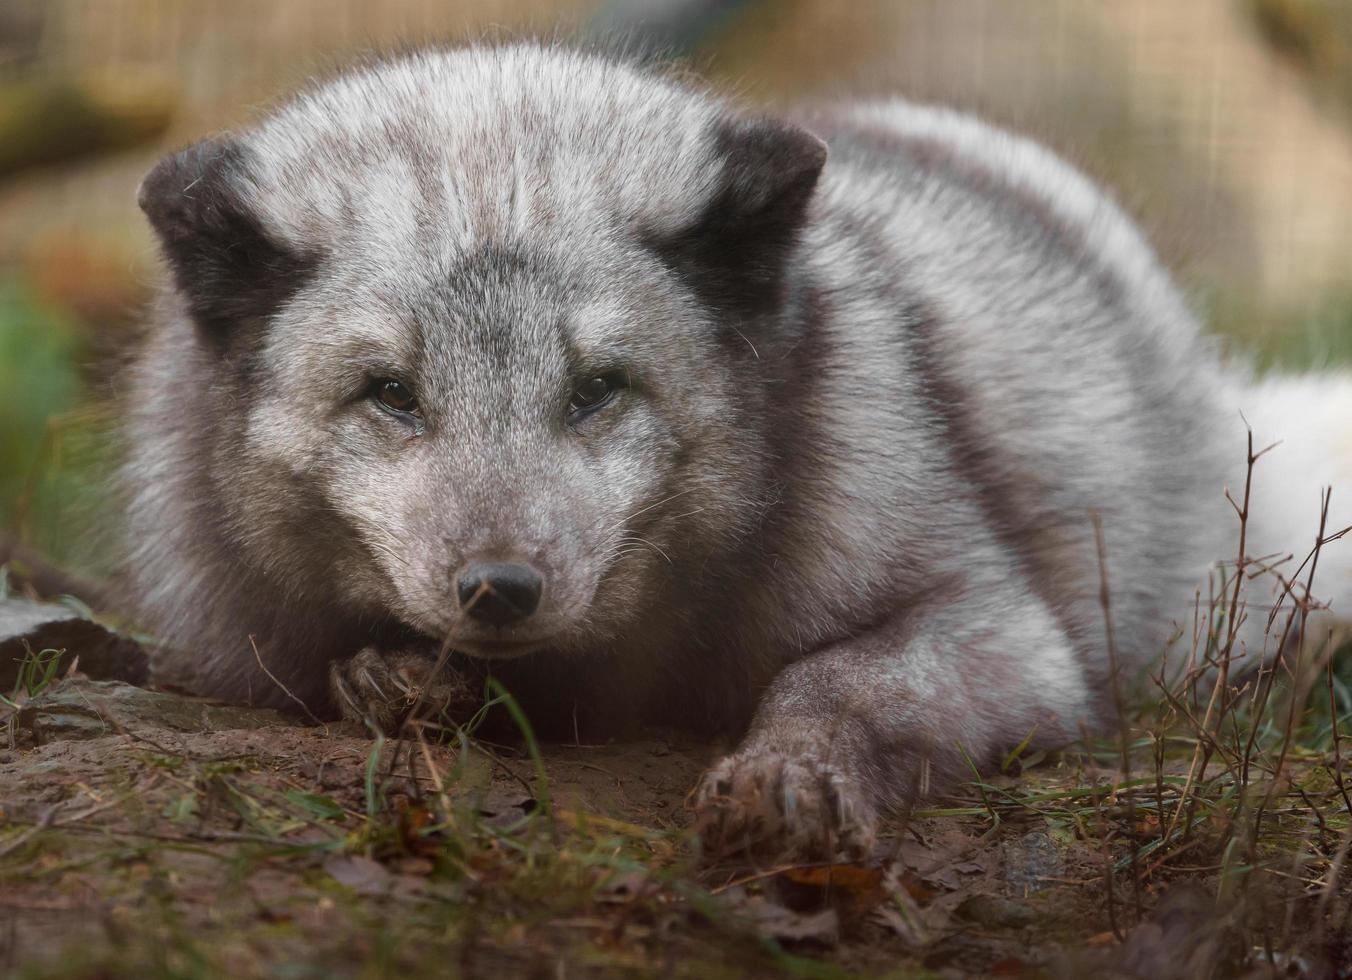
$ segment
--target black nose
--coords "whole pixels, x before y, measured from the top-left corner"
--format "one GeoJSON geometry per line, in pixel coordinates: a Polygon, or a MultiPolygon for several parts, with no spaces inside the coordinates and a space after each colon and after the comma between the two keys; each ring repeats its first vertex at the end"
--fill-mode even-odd
{"type": "Polygon", "coordinates": [[[463,611],[476,620],[494,626],[510,626],[527,618],[538,608],[543,584],[540,575],[525,565],[509,563],[473,563],[462,569],[457,580],[457,593],[463,611]]]}

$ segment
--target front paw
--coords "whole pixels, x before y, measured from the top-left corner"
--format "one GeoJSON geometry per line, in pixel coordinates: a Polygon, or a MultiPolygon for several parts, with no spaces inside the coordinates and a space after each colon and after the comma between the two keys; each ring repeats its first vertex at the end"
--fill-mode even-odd
{"type": "Polygon", "coordinates": [[[773,749],[748,749],[726,758],[706,773],[695,792],[696,828],[704,854],[709,857],[746,853],[774,860],[862,860],[871,853],[877,832],[877,812],[854,777],[825,758],[809,752],[791,753],[773,749]]]}
{"type": "Polygon", "coordinates": [[[470,708],[475,700],[468,681],[448,664],[443,664],[440,671],[434,671],[436,658],[419,654],[393,653],[383,654],[368,646],[348,661],[335,661],[330,667],[330,691],[343,719],[359,722],[387,735],[397,735],[416,708],[421,717],[434,718],[470,708]]]}

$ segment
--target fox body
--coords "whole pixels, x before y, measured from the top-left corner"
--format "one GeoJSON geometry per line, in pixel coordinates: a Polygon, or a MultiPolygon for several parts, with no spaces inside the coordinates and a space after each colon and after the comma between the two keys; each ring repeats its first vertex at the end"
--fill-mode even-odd
{"type": "MultiPolygon", "coordinates": [[[[461,676],[489,666],[536,711],[597,722],[620,715],[750,730],[702,784],[698,804],[726,830],[798,851],[867,845],[877,815],[962,772],[962,752],[985,762],[1030,734],[1051,742],[1113,717],[1102,573],[1122,669],[1139,670],[1162,652],[1216,559],[1233,557],[1234,515],[1222,492],[1245,483],[1246,418],[1259,442],[1286,441],[1257,465],[1249,553],[1308,552],[1318,528],[1319,487],[1348,476],[1332,446],[1352,416],[1352,382],[1251,383],[1225,367],[1140,234],[1102,192],[1043,148],[957,113],[895,101],[818,107],[787,118],[758,117],[673,74],[563,48],[525,44],[430,52],[364,67],[309,89],[248,130],[207,140],[161,162],[139,191],[172,273],[131,385],[131,564],[148,618],[168,643],[195,651],[196,686],[220,697],[286,704],[258,661],[312,709],[361,713],[413,649],[447,647],[461,676]]],[[[1352,593],[1346,556],[1324,558],[1325,591],[1352,593]]]]}

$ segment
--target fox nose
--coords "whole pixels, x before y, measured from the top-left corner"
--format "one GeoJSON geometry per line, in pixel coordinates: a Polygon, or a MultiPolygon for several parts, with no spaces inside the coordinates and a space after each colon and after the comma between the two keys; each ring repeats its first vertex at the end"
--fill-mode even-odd
{"type": "Polygon", "coordinates": [[[528,566],[512,563],[472,563],[461,570],[457,578],[457,593],[462,610],[469,616],[485,624],[501,627],[513,625],[529,617],[539,606],[543,585],[540,575],[528,566]]]}

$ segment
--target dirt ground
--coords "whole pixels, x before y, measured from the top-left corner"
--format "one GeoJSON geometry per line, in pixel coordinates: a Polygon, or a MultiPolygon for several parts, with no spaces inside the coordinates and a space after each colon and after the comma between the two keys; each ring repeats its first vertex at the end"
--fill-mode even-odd
{"type": "Polygon", "coordinates": [[[542,751],[552,814],[552,856],[576,852],[597,875],[531,884],[519,867],[493,886],[498,841],[480,827],[496,825],[506,839],[530,837],[529,813],[541,809],[537,780],[521,746],[439,746],[374,742],[355,731],[299,726],[270,712],[215,708],[106,681],[72,680],[52,687],[24,710],[14,748],[0,752],[0,907],[0,970],[27,976],[109,976],[140,968],[156,975],[380,975],[437,957],[466,977],[499,972],[600,973],[814,972],[971,971],[1019,972],[1047,964],[1074,940],[1107,941],[1093,858],[1031,823],[980,838],[980,820],[919,819],[876,865],[841,868],[837,896],[827,896],[826,869],[693,868],[684,800],[714,748],[670,737],[611,745],[547,745],[542,751]],[[430,799],[449,783],[452,805],[470,800],[482,825],[470,835],[488,857],[470,852],[459,875],[441,866],[441,841],[408,838],[407,814],[430,814],[430,799]],[[613,854],[636,843],[673,881],[644,881],[613,854]],[[423,933],[415,923],[426,904],[444,905],[449,931],[423,933]],[[544,887],[534,899],[475,893],[544,887]],[[473,907],[495,920],[464,930],[473,907]]]}
{"type": "MultiPolygon", "coordinates": [[[[0,598],[0,976],[28,978],[759,976],[1289,977],[1352,978],[1352,759],[1345,750],[1348,682],[1326,661],[1329,715],[1315,695],[1301,718],[1261,682],[1244,681],[1214,723],[1202,720],[1195,690],[1143,712],[1123,742],[1083,745],[1055,753],[1014,746],[1001,769],[890,823],[869,860],[851,864],[759,865],[739,856],[700,854],[686,797],[721,748],[669,731],[609,744],[535,743],[527,724],[453,728],[405,726],[403,738],[373,738],[358,725],[311,725],[273,711],[225,705],[146,685],[147,663],[136,640],[73,606],[0,598]],[[481,733],[503,730],[519,736],[495,743],[481,733]]],[[[500,697],[488,709],[510,720],[515,705],[500,697]]]]}
{"type": "MultiPolygon", "coordinates": [[[[1071,822],[1030,807],[988,811],[974,796],[896,827],[870,863],[846,867],[761,868],[695,861],[684,800],[714,748],[668,735],[618,745],[544,745],[534,760],[526,745],[373,741],[358,730],[302,726],[273,712],[226,707],[108,681],[74,679],[53,683],[10,719],[11,744],[0,755],[0,970],[21,977],[510,975],[833,976],[869,975],[1202,976],[1242,955],[1206,887],[1171,888],[1172,875],[1155,876],[1135,896],[1121,881],[1109,907],[1104,847],[1095,847],[1071,822]]],[[[1021,773],[990,785],[1093,784],[1080,759],[1033,757],[1021,773]]],[[[1326,959],[1257,975],[1339,975],[1326,959]]]]}

